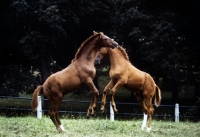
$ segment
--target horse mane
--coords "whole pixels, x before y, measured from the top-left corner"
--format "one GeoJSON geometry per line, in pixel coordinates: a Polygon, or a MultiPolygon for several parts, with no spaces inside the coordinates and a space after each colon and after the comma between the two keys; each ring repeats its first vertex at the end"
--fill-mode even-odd
{"type": "Polygon", "coordinates": [[[94,34],[96,35],[93,35],[86,39],[81,45],[77,51],[75,55],[75,57],[76,58],[72,59],[71,64],[73,62],[78,58],[79,58],[82,51],[85,46],[85,44],[86,46],[88,42],[96,37],[98,34],[94,34]]]}
{"type": "Polygon", "coordinates": [[[122,46],[118,46],[118,48],[124,56],[126,60],[130,62],[129,57],[126,51],[122,46]]]}

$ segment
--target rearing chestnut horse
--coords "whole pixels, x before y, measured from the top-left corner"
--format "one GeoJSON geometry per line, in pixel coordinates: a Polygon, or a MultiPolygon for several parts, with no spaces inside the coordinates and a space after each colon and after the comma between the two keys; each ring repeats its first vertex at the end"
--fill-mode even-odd
{"type": "Polygon", "coordinates": [[[105,47],[114,48],[118,46],[118,43],[108,37],[101,32],[100,33],[94,32],[92,33],[95,33],[82,43],[70,65],[66,68],[54,74],[53,74],[49,77],[47,79],[42,86],[38,86],[36,90],[35,90],[33,94],[32,107],[33,110],[36,110],[37,106],[38,106],[37,97],[40,91],[43,91],[43,95],[47,97],[49,99],[50,103],[50,108],[49,112],[50,118],[56,127],[59,132],[64,132],[65,130],[61,123],[61,122],[58,116],[58,110],[60,106],[63,96],[81,87],[82,84],[86,84],[90,90],[93,96],[93,98],[88,110],[87,116],[91,115],[89,114],[94,114],[94,109],[96,106],[97,96],[99,95],[99,91],[98,90],[95,86],[93,82],[93,78],[95,77],[96,71],[95,67],[94,66],[95,57],[98,51],[101,47],[105,47]]]}
{"type": "Polygon", "coordinates": [[[112,105],[114,112],[118,112],[118,111],[115,104],[114,97],[115,92],[121,87],[124,87],[128,89],[132,92],[133,92],[141,106],[142,106],[144,114],[144,117],[142,127],[142,131],[146,127],[147,117],[148,114],[149,116],[149,120],[147,129],[148,133],[151,129],[152,120],[152,116],[154,112],[154,109],[152,105],[152,100],[153,96],[155,96],[154,101],[155,105],[158,107],[161,101],[161,93],[159,88],[155,83],[153,79],[148,73],[141,71],[132,65],[126,52],[121,46],[118,46],[118,48],[112,49],[104,47],[100,49],[100,50],[97,54],[96,60],[97,59],[101,59],[105,56],[108,56],[110,60],[111,65],[109,74],[111,79],[109,83],[106,86],[103,91],[101,110],[103,112],[105,108],[106,96],[107,91],[110,90],[111,99],[112,105]]]}

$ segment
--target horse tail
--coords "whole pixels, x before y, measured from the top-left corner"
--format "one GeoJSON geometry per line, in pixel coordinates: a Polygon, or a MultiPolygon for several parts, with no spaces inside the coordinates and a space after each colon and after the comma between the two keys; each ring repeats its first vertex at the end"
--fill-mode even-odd
{"type": "Polygon", "coordinates": [[[37,98],[40,92],[43,88],[43,86],[38,86],[35,90],[33,94],[33,99],[31,105],[33,111],[35,111],[37,109],[38,103],[38,99],[37,98]]]}
{"type": "Polygon", "coordinates": [[[154,102],[157,108],[160,104],[161,102],[161,93],[160,89],[156,84],[156,90],[155,95],[154,102]]]}

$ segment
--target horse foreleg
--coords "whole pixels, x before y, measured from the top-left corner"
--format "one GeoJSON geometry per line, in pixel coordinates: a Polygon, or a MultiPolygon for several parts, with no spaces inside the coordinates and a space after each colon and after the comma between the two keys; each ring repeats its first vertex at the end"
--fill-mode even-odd
{"type": "MultiPolygon", "coordinates": [[[[90,114],[95,110],[92,110],[94,99],[94,97],[93,97],[90,103],[89,107],[87,111],[87,115],[86,115],[89,119],[90,114]]],[[[92,93],[91,92],[91,94],[92,94],[92,93]]]]}
{"type": "Polygon", "coordinates": [[[101,104],[101,108],[100,109],[102,113],[103,113],[105,109],[106,97],[107,92],[111,87],[112,89],[113,84],[112,79],[106,86],[103,91],[102,99],[101,104]]]}
{"type": "Polygon", "coordinates": [[[99,94],[99,92],[97,88],[95,86],[92,80],[93,79],[88,79],[86,83],[86,84],[89,88],[91,92],[92,91],[93,98],[90,104],[87,115],[89,118],[90,114],[94,114],[94,109],[96,108],[97,98],[99,94]]]}
{"type": "Polygon", "coordinates": [[[116,106],[114,99],[114,95],[117,90],[124,85],[124,82],[120,81],[118,81],[113,87],[110,91],[111,101],[112,107],[114,112],[117,113],[118,113],[118,109],[117,111],[116,106]]]}

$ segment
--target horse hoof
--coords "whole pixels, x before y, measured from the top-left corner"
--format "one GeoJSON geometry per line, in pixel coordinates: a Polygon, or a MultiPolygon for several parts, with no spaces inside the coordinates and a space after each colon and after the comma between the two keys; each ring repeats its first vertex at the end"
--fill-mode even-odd
{"type": "Polygon", "coordinates": [[[93,109],[90,114],[92,115],[96,114],[95,113],[94,109],[93,109]]]}
{"type": "Polygon", "coordinates": [[[64,127],[62,126],[64,125],[59,125],[61,126],[57,127],[57,129],[59,133],[65,133],[66,131],[64,127]]]}
{"type": "Polygon", "coordinates": [[[95,114],[95,112],[93,112],[92,111],[91,116],[94,116],[95,114]]]}
{"type": "Polygon", "coordinates": [[[91,117],[87,116],[86,115],[86,119],[89,119],[91,117]]]}
{"type": "Polygon", "coordinates": [[[104,113],[105,111],[106,110],[101,110],[101,113],[104,113]]]}
{"type": "Polygon", "coordinates": [[[57,129],[59,133],[66,133],[66,131],[67,130],[57,129]]]}
{"type": "Polygon", "coordinates": [[[101,113],[104,113],[106,111],[104,110],[106,109],[102,108],[100,109],[101,113]]]}
{"type": "Polygon", "coordinates": [[[114,110],[115,113],[119,113],[118,112],[117,108],[116,110],[114,110]]]}
{"type": "Polygon", "coordinates": [[[63,131],[59,133],[66,133],[66,131],[65,130],[61,130],[63,131]]]}
{"type": "Polygon", "coordinates": [[[87,114],[86,117],[88,120],[90,116],[90,114],[87,114]]]}
{"type": "Polygon", "coordinates": [[[151,127],[147,127],[146,132],[150,132],[151,131],[151,127]]]}

